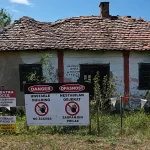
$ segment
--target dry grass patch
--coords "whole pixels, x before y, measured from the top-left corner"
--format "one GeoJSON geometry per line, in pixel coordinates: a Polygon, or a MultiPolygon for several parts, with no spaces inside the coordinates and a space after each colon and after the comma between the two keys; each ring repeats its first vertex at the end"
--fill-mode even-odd
{"type": "Polygon", "coordinates": [[[149,150],[150,146],[150,142],[148,140],[142,141],[142,142],[136,139],[128,137],[123,137],[113,141],[111,138],[106,139],[98,137],[92,136],[83,136],[77,135],[79,136],[69,135],[63,135],[55,134],[57,135],[43,134],[30,134],[32,135],[24,134],[21,134],[17,135],[1,135],[0,138],[0,145],[1,149],[10,150],[21,150],[19,149],[26,150],[35,150],[39,149],[46,150],[92,150],[90,149],[97,150],[113,150],[111,149],[118,150],[128,150],[126,149],[132,150],[136,149],[143,150],[149,150]]]}

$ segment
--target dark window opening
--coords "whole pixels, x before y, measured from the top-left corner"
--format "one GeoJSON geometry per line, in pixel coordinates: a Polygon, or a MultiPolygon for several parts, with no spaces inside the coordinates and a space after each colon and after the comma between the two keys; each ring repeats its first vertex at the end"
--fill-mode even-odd
{"type": "Polygon", "coordinates": [[[150,63],[140,63],[139,66],[139,89],[142,90],[149,90],[150,88],[150,63]]]}
{"type": "MultiPolygon", "coordinates": [[[[105,75],[106,77],[106,74],[109,78],[109,74],[110,68],[109,64],[103,64],[101,65],[80,65],[80,82],[86,82],[90,83],[93,88],[94,86],[94,80],[93,80],[97,72],[98,71],[99,71],[100,79],[100,83],[99,83],[102,88],[102,82],[105,75]]],[[[92,88],[93,89],[90,93],[91,97],[93,97],[94,93],[94,89],[92,88]]]]}
{"type": "Polygon", "coordinates": [[[43,76],[42,71],[42,64],[20,64],[19,66],[20,80],[20,90],[23,91],[23,85],[24,81],[26,83],[36,83],[36,81],[28,81],[28,77],[30,73],[35,73],[36,71],[36,76],[38,76],[38,79],[41,80],[43,76]]]}

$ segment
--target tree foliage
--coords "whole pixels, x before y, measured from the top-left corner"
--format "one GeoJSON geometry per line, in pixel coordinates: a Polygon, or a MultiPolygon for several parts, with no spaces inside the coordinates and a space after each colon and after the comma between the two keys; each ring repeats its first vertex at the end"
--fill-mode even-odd
{"type": "Polygon", "coordinates": [[[11,16],[5,9],[1,8],[0,11],[0,27],[4,27],[10,24],[11,22],[11,16]]]}

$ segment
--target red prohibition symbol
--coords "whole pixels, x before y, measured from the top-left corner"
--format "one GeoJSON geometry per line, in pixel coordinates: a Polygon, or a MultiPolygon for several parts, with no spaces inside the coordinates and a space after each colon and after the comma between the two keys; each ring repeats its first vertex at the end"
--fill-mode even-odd
{"type": "Polygon", "coordinates": [[[40,116],[45,116],[48,112],[49,109],[47,104],[43,102],[40,102],[36,104],[34,109],[36,114],[40,116]]]}
{"type": "Polygon", "coordinates": [[[75,102],[68,102],[65,107],[65,110],[68,115],[74,116],[78,114],[80,110],[79,104],[75,102]]]}

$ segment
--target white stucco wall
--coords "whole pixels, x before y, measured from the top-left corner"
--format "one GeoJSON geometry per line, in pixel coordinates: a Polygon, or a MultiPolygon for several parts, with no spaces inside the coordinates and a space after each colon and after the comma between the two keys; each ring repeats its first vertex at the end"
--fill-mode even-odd
{"type": "MultiPolygon", "coordinates": [[[[41,63],[41,53],[35,51],[33,52],[17,51],[19,52],[0,52],[0,86],[4,86],[5,89],[10,90],[16,90],[16,96],[17,106],[24,106],[24,93],[20,91],[20,85],[19,68],[19,64],[26,64],[41,63]]],[[[49,60],[52,64],[49,68],[50,68],[50,75],[53,79],[54,80],[49,82],[58,82],[57,78],[53,78],[54,74],[55,76],[58,68],[58,64],[57,53],[56,51],[43,51],[42,54],[46,54],[48,53],[52,54],[49,60]]],[[[44,69],[43,70],[44,72],[44,69]]]]}
{"type": "Polygon", "coordinates": [[[105,52],[87,51],[64,51],[64,81],[67,82],[75,82],[79,79],[80,73],[80,64],[106,64],[110,63],[110,73],[114,75],[113,76],[117,78],[117,88],[116,86],[117,91],[115,91],[119,94],[123,94],[124,92],[124,82],[123,64],[123,56],[121,52],[114,51],[112,52],[105,52]],[[76,68],[74,70],[70,69],[72,68],[76,68]]]}
{"type": "Polygon", "coordinates": [[[43,64],[43,75],[46,77],[47,81],[45,82],[53,83],[57,83],[58,81],[57,71],[58,69],[58,63],[57,52],[55,51],[49,51],[51,52],[45,51],[41,51],[43,52],[20,52],[20,55],[23,63],[26,64],[30,64],[41,63],[41,60],[43,56],[47,55],[47,59],[46,57],[45,62],[47,63],[43,64]]]}
{"type": "MultiPolygon", "coordinates": [[[[138,89],[139,83],[139,63],[150,63],[150,52],[149,52],[143,51],[145,52],[130,52],[129,64],[130,64],[129,66],[130,86],[131,103],[131,107],[135,108],[140,105],[140,99],[146,94],[146,90],[140,90],[138,89]]],[[[148,106],[150,107],[150,105],[148,102],[147,105],[148,106]]]]}

